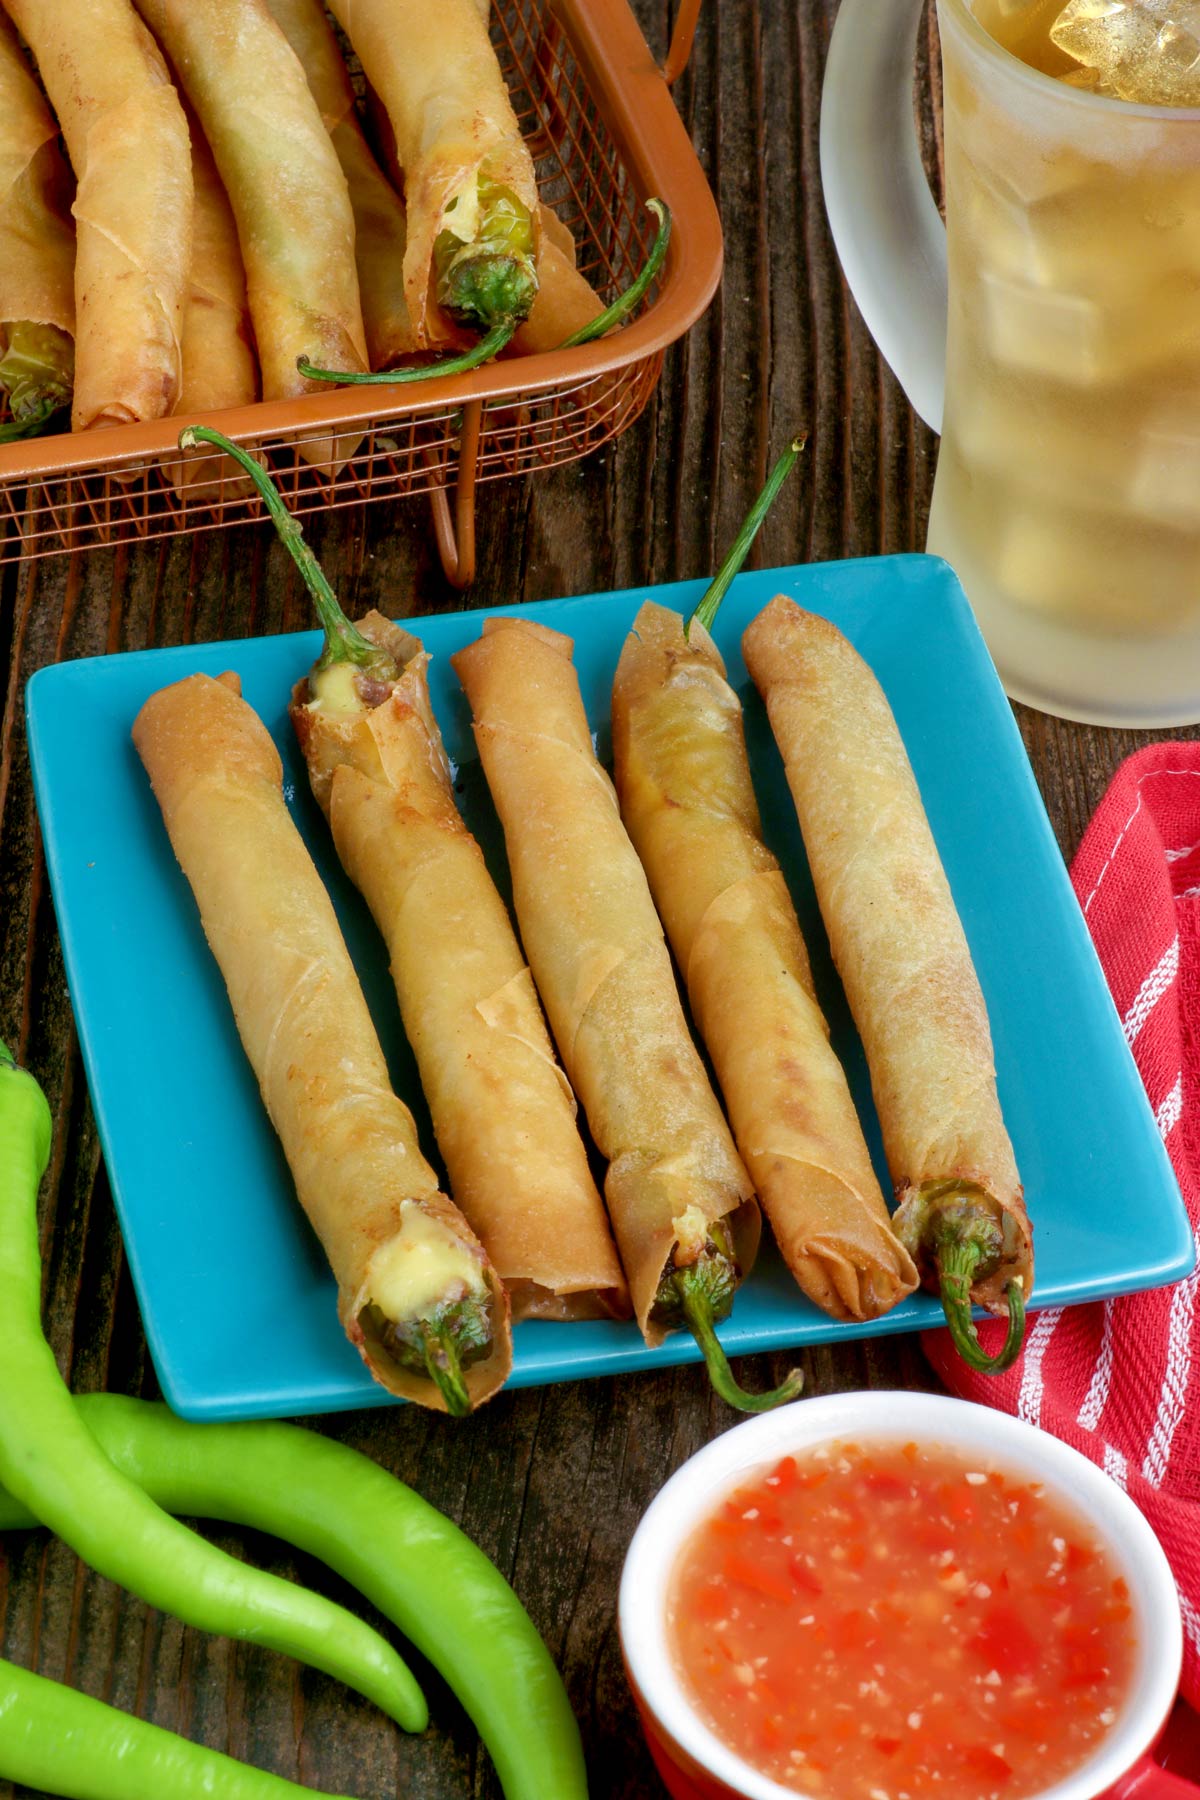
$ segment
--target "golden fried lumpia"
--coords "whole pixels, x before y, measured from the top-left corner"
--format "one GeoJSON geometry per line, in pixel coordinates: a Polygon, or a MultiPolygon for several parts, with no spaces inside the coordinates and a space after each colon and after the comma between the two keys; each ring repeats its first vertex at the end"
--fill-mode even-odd
{"type": "Polygon", "coordinates": [[[296,685],[291,713],[317,799],[328,813],[342,866],[364,895],[387,942],[399,1003],[454,1194],[507,1288],[514,1315],[569,1319],[629,1314],[627,1287],[575,1122],[574,1098],[557,1064],[530,975],[500,896],[454,801],[450,769],[429,701],[425,655],[416,640],[375,614],[359,628],[395,658],[401,678],[379,703],[354,705],[344,664],[296,685]]]}
{"type": "MultiPolygon", "coordinates": [[[[252,404],[258,396],[258,372],[236,225],[224,187],[195,115],[188,120],[192,143],[194,195],[193,247],[182,334],[182,385],[175,412],[191,420],[201,413],[252,404]]],[[[165,466],[174,485],[199,497],[249,492],[249,483],[242,477],[229,478],[229,461],[219,452],[198,449],[181,453],[165,466]]]]}
{"type": "Polygon", "coordinates": [[[522,354],[534,354],[559,348],[567,338],[591,322],[603,309],[603,302],[586,278],[576,270],[573,256],[566,253],[544,229],[538,263],[539,287],[528,316],[515,334],[512,347],[522,354]]]}
{"type": "Polygon", "coordinates": [[[159,51],[127,0],[3,0],[31,50],[63,132],[78,184],[73,210],[77,236],[75,276],[76,360],[72,425],[74,429],[159,418],[173,409],[180,388],[182,318],[191,258],[192,218],[191,156],[186,120],[159,51]]]}
{"type": "Polygon", "coordinates": [[[613,687],[612,719],[615,777],[624,822],[639,854],[718,1078],[738,1145],[789,1268],[808,1297],[837,1319],[874,1319],[917,1285],[917,1271],[893,1232],[848,1087],[814,991],[806,949],[782,873],[763,841],[745,746],[741,705],[727,681],[721,656],[702,625],[694,621],[686,638],[681,615],[649,602],[641,607],[623,649],[613,687]]]}
{"type": "Polygon", "coordinates": [[[529,622],[502,616],[487,621],[480,639],[451,659],[471,702],[479,754],[504,830],[520,934],[563,1061],[584,1108],[593,1137],[609,1163],[605,1193],[639,1325],[650,1344],[660,1342],[667,1327],[655,1307],[661,1281],[671,1266],[685,1266],[700,1256],[714,1226],[726,1220],[736,1263],[746,1273],[756,1252],[760,1218],[748,1180],[685,1023],[669,956],[643,871],[620,820],[615,791],[595,755],[566,636],[529,622]]]}
{"type": "Polygon", "coordinates": [[[14,417],[21,418],[40,412],[46,404],[61,405],[70,397],[73,365],[75,233],[70,218],[72,181],[58,146],[58,130],[5,15],[0,11],[0,353],[0,391],[8,397],[14,417]]]}
{"type": "Polygon", "coordinates": [[[407,301],[418,345],[459,341],[445,307],[464,323],[456,308],[459,285],[448,265],[484,243],[496,250],[515,251],[524,265],[533,265],[540,233],[535,173],[476,0],[332,0],[331,9],[355,48],[367,78],[388,113],[403,174],[408,235],[405,269],[407,301]]]}
{"type": "Polygon", "coordinates": [[[391,1090],[384,1059],[330,901],[283,801],[279,757],[264,726],[240,697],[236,677],[194,675],[151,696],[139,714],[132,735],[159,801],[173,848],[195,894],[206,937],[225,978],[239,1032],[307,1213],[337,1278],[339,1316],[376,1378],[390,1391],[445,1411],[443,1396],[429,1375],[400,1359],[409,1347],[395,1329],[453,1295],[490,1316],[491,1346],[463,1371],[469,1401],[476,1405],[501,1386],[511,1362],[506,1300],[481,1247],[421,1154],[411,1114],[391,1090]]]}
{"type": "Polygon", "coordinates": [[[336,38],[320,0],[267,0],[268,8],[301,63],[346,179],[355,225],[355,253],[366,342],[372,369],[385,369],[417,348],[404,289],[404,261],[407,239],[404,203],[380,168],[359,125],[354,94],[336,38]]]}
{"type": "MultiPolygon", "coordinates": [[[[367,361],[355,263],[354,224],[345,179],[299,61],[262,0],[136,0],[140,11],[162,44],[203,126],[236,219],[261,370],[263,399],[291,398],[322,386],[299,375],[296,360],[302,356],[323,367],[363,372],[367,361]]],[[[313,461],[349,452],[348,447],[301,441],[299,449],[313,461]]]]}
{"type": "Polygon", "coordinates": [[[974,1215],[994,1228],[994,1252],[972,1280],[971,1298],[994,1312],[1005,1312],[1004,1288],[1015,1278],[1028,1295],[1033,1273],[1031,1233],[1013,1150],[1000,1113],[986,1006],[900,735],[884,694],[866,664],[835,626],[780,596],[753,621],[742,638],[746,665],[763,696],[783,758],[831,947],[866,1053],[887,1158],[899,1204],[894,1225],[927,1280],[931,1279],[942,1218],[974,1215]]]}

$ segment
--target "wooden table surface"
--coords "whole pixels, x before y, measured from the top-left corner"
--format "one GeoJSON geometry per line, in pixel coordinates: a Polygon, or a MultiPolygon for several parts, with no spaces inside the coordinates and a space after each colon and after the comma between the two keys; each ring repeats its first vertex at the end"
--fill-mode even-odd
{"type": "MultiPolygon", "coordinates": [[[[773,457],[802,422],[813,428],[809,453],[761,534],[755,559],[764,566],[922,549],[936,448],[878,357],[841,280],[823,214],[817,156],[819,91],[835,0],[710,0],[677,99],[718,199],[726,235],[726,277],[710,312],[668,356],[662,383],[643,417],[604,453],[545,475],[481,490],[478,580],[466,604],[538,600],[695,576],[715,567],[773,457]]],[[[156,1394],[88,1100],[33,804],[23,724],[24,682],[46,662],[95,653],[299,629],[310,623],[304,592],[269,527],[253,527],[3,570],[0,641],[7,664],[0,749],[0,1032],[45,1084],[56,1120],[52,1164],[42,1192],[45,1324],[63,1373],[76,1390],[156,1394]]],[[[503,1394],[475,1419],[453,1424],[410,1407],[318,1420],[318,1428],[369,1453],[463,1526],[512,1581],[560,1665],[583,1729],[594,1795],[614,1800],[662,1796],[625,1691],[613,1609],[623,1555],[636,1523],[669,1472],[733,1420],[691,1368],[503,1394]]],[[[38,1532],[0,1546],[0,1654],[274,1772],[331,1792],[428,1800],[499,1800],[500,1787],[468,1721],[436,1676],[427,1679],[434,1724],[411,1740],[341,1686],[275,1656],[181,1628],[85,1569],[65,1546],[38,1532]]],[[[440,576],[423,501],[335,513],[308,534],[351,612],[375,605],[394,617],[463,605],[440,576]]],[[[1070,855],[1117,762],[1151,735],[1088,729],[1019,709],[1022,732],[1065,856],[1070,855]]],[[[801,1359],[813,1394],[868,1385],[934,1385],[912,1339],[810,1350],[801,1359]]],[[[234,1553],[349,1600],[324,1570],[250,1533],[215,1529],[214,1538],[234,1553]]],[[[931,31],[923,34],[918,96],[934,183],[939,150],[931,31]]],[[[634,0],[651,48],[664,54],[674,9],[669,0],[634,0]]],[[[753,1387],[778,1379],[791,1359],[779,1355],[742,1372],[753,1387]]],[[[27,1799],[0,1778],[0,1800],[27,1799]]]]}

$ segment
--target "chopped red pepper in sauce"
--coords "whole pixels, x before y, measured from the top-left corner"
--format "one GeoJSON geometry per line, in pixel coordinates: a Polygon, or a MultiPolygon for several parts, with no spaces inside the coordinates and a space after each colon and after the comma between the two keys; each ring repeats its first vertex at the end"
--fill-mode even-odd
{"type": "Polygon", "coordinates": [[[937,1446],[835,1443],[779,1462],[734,1491],[686,1545],[673,1576],[668,1622],[680,1675],[712,1731],[745,1761],[795,1793],[844,1800],[1017,1800],[1041,1792],[1081,1765],[1104,1738],[1131,1691],[1137,1644],[1128,1587],[1109,1551],[1063,1499],[989,1461],[937,1446]]]}

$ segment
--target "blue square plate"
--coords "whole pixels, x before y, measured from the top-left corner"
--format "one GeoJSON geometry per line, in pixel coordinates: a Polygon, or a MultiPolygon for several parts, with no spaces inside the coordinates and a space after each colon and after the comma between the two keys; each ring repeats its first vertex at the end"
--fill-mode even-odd
{"type": "MultiPolygon", "coordinates": [[[[234,1026],[224,989],[129,735],[133,718],[149,693],[192,672],[234,669],[282,752],[288,801],[332,894],[402,1096],[414,1106],[427,1150],[434,1146],[411,1057],[400,1028],[383,948],[365,907],[339,869],[285,714],[290,689],[318,653],[316,633],[79,660],[40,670],[28,685],[29,730],[36,791],[74,1006],[105,1156],[154,1361],[168,1402],[183,1416],[217,1418],[315,1413],[385,1403],[337,1325],[334,1284],[299,1207],[234,1026]]],[[[992,1016],[1000,1092],[1036,1228],[1038,1305],[1085,1300],[1170,1282],[1193,1267],[1187,1216],[1005,699],[959,585],[937,559],[909,556],[743,574],[725,598],[715,634],[746,706],[748,739],[768,836],[796,897],[820,992],[887,1190],[863,1057],[833,974],[780,761],[738,649],[742,628],[779,591],[837,621],[875,670],[898,716],[992,1016]]],[[[744,1287],[721,1337],[730,1353],[917,1328],[941,1317],[935,1298],[914,1296],[871,1325],[836,1325],[803,1298],[770,1250],[744,1287]]],[[[516,1331],[515,1386],[695,1360],[699,1351],[684,1332],[649,1351],[632,1324],[524,1322],[516,1331]]],[[[432,693],[468,816],[504,886],[502,843],[473,747],[468,709],[447,658],[480,633],[483,611],[408,621],[432,653],[432,693]]],[[[535,617],[572,635],[586,706],[606,755],[611,681],[624,637],[644,590],[540,604],[535,617]]],[[[705,586],[693,581],[655,590],[659,601],[686,612],[705,586]]]]}

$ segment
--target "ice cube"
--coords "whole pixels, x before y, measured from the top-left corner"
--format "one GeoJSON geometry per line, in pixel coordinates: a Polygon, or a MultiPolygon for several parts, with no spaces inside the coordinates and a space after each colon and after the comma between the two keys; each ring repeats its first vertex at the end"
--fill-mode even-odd
{"type": "Polygon", "coordinates": [[[1200,620],[1200,545],[1192,534],[1165,533],[1157,526],[1142,527],[1121,513],[1111,515],[1033,502],[1023,506],[998,488],[991,495],[993,534],[989,557],[997,584],[1014,604],[1098,631],[1152,633],[1200,620]]]}
{"type": "Polygon", "coordinates": [[[1134,514],[1178,528],[1200,529],[1200,410],[1194,397],[1183,396],[1164,406],[1144,420],[1139,433],[1129,498],[1134,514]]]}
{"type": "Polygon", "coordinates": [[[1068,0],[1051,29],[1052,42],[1098,76],[1104,89],[1125,100],[1153,104],[1200,106],[1200,0],[1068,0]]]}
{"type": "Polygon", "coordinates": [[[1087,386],[1105,379],[1108,331],[1105,310],[1096,301],[1080,294],[1059,292],[1025,281],[1011,279],[992,270],[981,271],[984,339],[993,360],[1005,368],[1044,375],[1052,380],[1087,386]]]}

